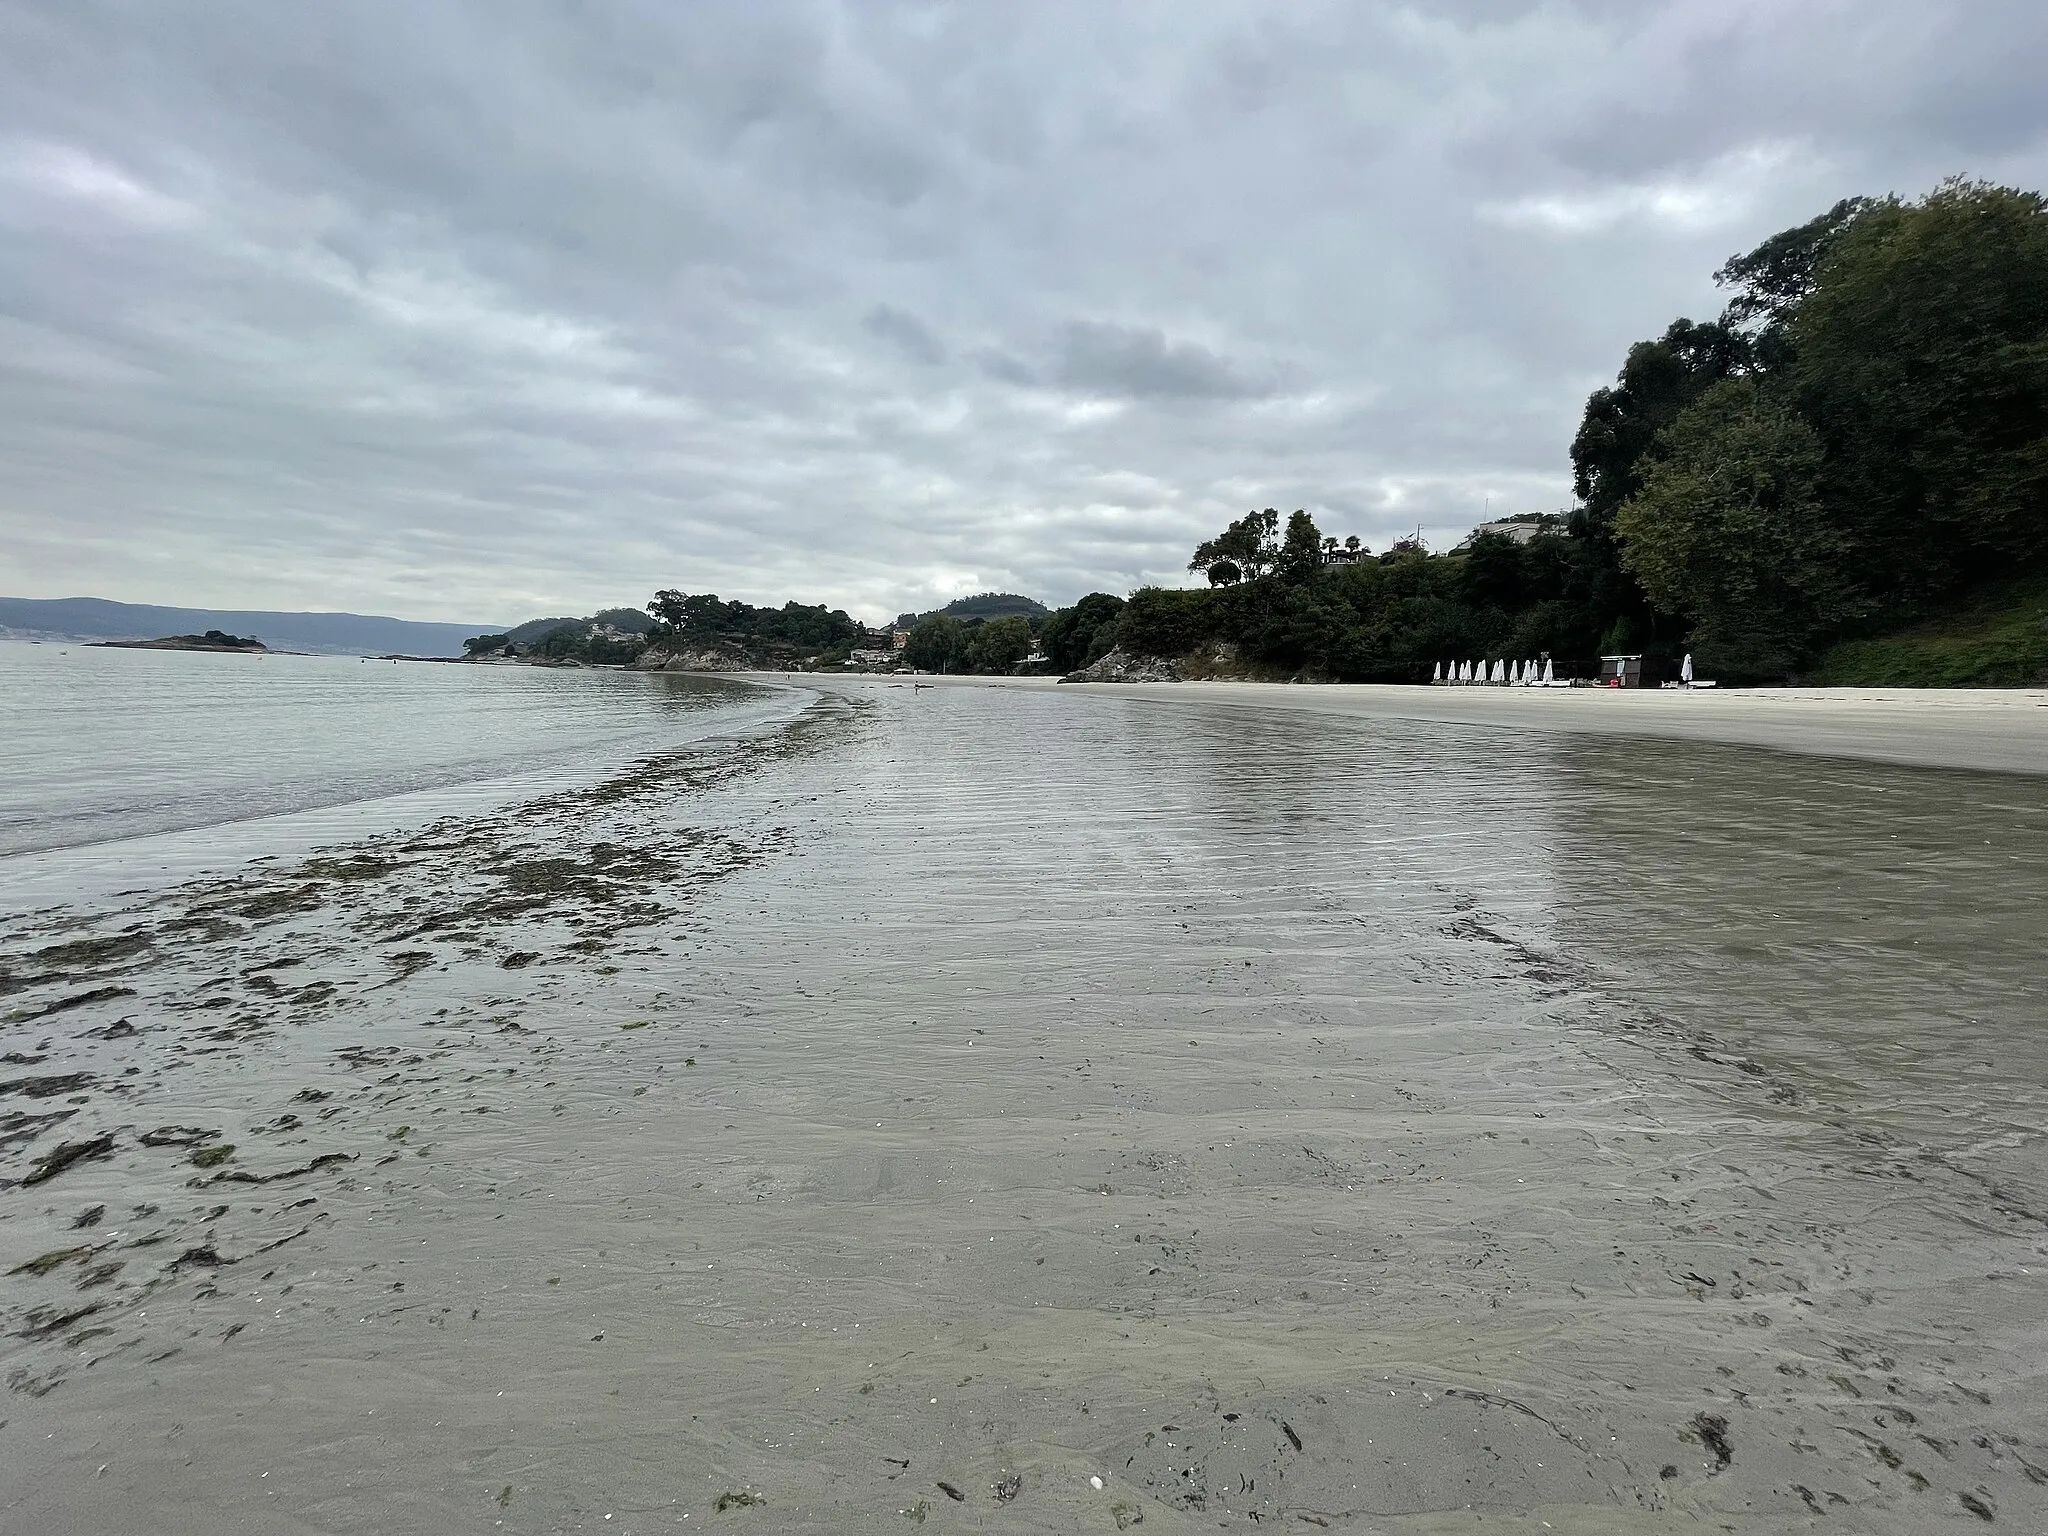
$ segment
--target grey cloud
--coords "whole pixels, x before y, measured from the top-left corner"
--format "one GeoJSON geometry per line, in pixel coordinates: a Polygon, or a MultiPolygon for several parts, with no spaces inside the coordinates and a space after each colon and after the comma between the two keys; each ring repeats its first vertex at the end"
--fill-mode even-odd
{"type": "Polygon", "coordinates": [[[1033,386],[1040,382],[1038,374],[1027,364],[1013,355],[999,349],[989,348],[975,353],[975,362],[988,377],[1007,383],[1020,386],[1033,386]]]}
{"type": "Polygon", "coordinates": [[[1278,8],[1252,0],[1187,0],[1164,13],[1066,0],[997,8],[821,0],[678,6],[654,0],[379,0],[317,8],[238,0],[177,8],[118,0],[11,0],[0,16],[0,583],[26,595],[515,617],[639,598],[654,584],[836,602],[876,616],[996,585],[1055,599],[1181,579],[1191,544],[1252,506],[1302,507],[1379,547],[1403,530],[1455,539],[1484,509],[1547,510],[1568,497],[1567,445],[1586,392],[1611,375],[1629,341],[1720,305],[1707,275],[1729,254],[1854,192],[1923,190],[1949,171],[2048,182],[2047,41],[2031,3],[1734,6],[1719,0],[1470,0],[1278,8]]]}
{"type": "Polygon", "coordinates": [[[1272,380],[1255,377],[1204,345],[1171,340],[1158,328],[1133,327],[1104,322],[1078,321],[1064,327],[1054,373],[1060,382],[1077,389],[1115,396],[1199,399],[1250,399],[1274,392],[1272,380]]]}
{"type": "Polygon", "coordinates": [[[947,351],[940,339],[914,314],[887,304],[877,304],[863,318],[862,327],[871,334],[891,342],[913,361],[930,366],[946,361],[947,351]]]}

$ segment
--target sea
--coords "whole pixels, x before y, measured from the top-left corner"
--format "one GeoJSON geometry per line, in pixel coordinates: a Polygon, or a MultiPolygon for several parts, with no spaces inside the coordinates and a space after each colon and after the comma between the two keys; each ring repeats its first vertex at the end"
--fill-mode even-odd
{"type": "Polygon", "coordinates": [[[0,641],[0,910],[131,889],[458,812],[478,810],[604,776],[642,755],[763,728],[792,714],[794,696],[708,677],[284,654],[258,656],[0,641]]]}

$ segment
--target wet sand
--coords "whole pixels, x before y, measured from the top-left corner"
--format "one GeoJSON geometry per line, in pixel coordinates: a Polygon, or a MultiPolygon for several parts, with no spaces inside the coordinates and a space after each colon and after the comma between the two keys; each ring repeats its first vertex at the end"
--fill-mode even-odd
{"type": "MultiPolygon", "coordinates": [[[[1060,684],[1065,691],[1113,692],[1155,701],[1332,715],[1698,741],[1909,765],[2048,775],[2048,689],[1835,689],[1801,688],[1681,690],[1521,689],[1474,686],[1422,688],[1364,684],[1286,686],[1260,683],[1198,682],[1177,684],[1060,684]]],[[[928,682],[944,686],[1047,687],[1052,679],[933,678],[928,682]]]]}
{"type": "Polygon", "coordinates": [[[609,785],[172,890],[114,911],[40,913],[0,932],[4,1311],[0,1525],[35,1531],[1101,1530],[1324,1529],[1362,1532],[2039,1529],[2048,1522],[2048,1044],[2038,943],[2048,914],[2048,786],[2032,778],[1789,757],[1713,745],[1222,706],[1164,708],[1135,689],[1015,691],[843,681],[788,732],[648,763],[609,785]]]}

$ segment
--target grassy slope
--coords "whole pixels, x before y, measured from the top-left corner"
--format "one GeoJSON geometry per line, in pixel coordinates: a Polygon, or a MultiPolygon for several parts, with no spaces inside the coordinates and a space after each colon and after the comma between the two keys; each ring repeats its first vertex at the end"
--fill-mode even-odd
{"type": "Polygon", "coordinates": [[[2048,685],[2048,574],[1983,587],[1949,611],[1880,638],[1845,641],[1827,651],[1809,682],[1831,686],[1976,687],[2048,685]]]}

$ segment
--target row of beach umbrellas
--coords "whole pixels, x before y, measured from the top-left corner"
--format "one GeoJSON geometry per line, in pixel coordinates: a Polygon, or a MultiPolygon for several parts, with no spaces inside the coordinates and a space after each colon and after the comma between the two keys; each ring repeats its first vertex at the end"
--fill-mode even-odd
{"type": "Polygon", "coordinates": [[[1437,662],[1432,683],[1482,684],[1512,686],[1536,686],[1555,682],[1552,664],[1547,658],[1539,664],[1536,660],[1518,661],[1497,659],[1490,661],[1437,662]]]}

